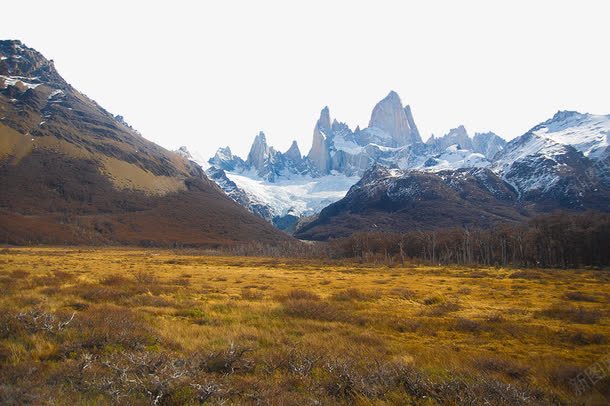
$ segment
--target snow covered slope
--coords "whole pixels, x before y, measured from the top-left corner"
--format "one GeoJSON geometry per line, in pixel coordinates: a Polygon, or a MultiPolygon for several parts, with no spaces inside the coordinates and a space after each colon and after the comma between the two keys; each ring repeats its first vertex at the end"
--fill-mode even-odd
{"type": "Polygon", "coordinates": [[[561,111],[555,114],[553,118],[535,127],[530,131],[536,136],[550,140],[563,145],[569,145],[581,152],[585,156],[595,160],[602,158],[608,154],[609,141],[610,137],[610,115],[600,115],[584,114],[573,111],[561,111]]]}
{"type": "Polygon", "coordinates": [[[603,210],[610,207],[610,202],[604,205],[600,195],[603,185],[608,186],[608,164],[609,156],[608,139],[610,131],[610,116],[586,114],[569,111],[560,111],[550,119],[534,127],[525,134],[509,142],[503,150],[496,155],[492,166],[493,170],[514,187],[522,200],[543,201],[547,204],[556,203],[569,208],[599,208],[603,210]]]}
{"type": "Polygon", "coordinates": [[[227,177],[248,194],[266,203],[274,217],[282,217],[289,215],[300,217],[315,214],[328,205],[344,197],[348,189],[360,179],[356,176],[350,177],[341,174],[332,174],[314,178],[310,176],[296,176],[290,179],[280,179],[273,183],[267,182],[263,179],[241,174],[227,173],[227,177]]]}

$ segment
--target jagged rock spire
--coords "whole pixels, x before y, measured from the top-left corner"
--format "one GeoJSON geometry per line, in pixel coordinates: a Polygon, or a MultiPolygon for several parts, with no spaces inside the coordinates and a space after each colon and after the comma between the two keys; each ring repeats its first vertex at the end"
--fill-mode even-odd
{"type": "Polygon", "coordinates": [[[329,172],[331,159],[327,137],[331,134],[331,124],[329,110],[327,106],[321,110],[320,116],[314,128],[312,146],[310,151],[308,157],[320,173],[325,174],[329,172]]]}
{"type": "Polygon", "coordinates": [[[391,92],[374,107],[369,124],[369,126],[383,130],[390,135],[396,146],[410,145],[422,141],[409,109],[403,108],[400,98],[395,91],[389,91],[391,92]]]}
{"type": "Polygon", "coordinates": [[[267,143],[265,135],[261,130],[255,138],[248,155],[246,163],[260,171],[266,159],[270,153],[270,149],[267,143]]]}
{"type": "Polygon", "coordinates": [[[410,105],[406,105],[404,109],[409,127],[414,138],[415,142],[421,142],[421,136],[417,127],[414,120],[410,105]]]}
{"type": "Polygon", "coordinates": [[[326,132],[327,135],[330,130],[331,130],[331,124],[329,110],[328,106],[325,106],[321,111],[320,116],[317,123],[317,127],[322,130],[326,132]]]}
{"type": "Polygon", "coordinates": [[[295,161],[300,161],[302,158],[302,156],[296,140],[294,140],[291,145],[289,149],[286,151],[284,155],[289,159],[295,161]]]}

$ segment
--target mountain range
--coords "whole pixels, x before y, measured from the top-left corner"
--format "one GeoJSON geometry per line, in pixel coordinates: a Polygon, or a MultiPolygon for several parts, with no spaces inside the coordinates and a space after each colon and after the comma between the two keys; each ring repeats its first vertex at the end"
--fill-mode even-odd
{"type": "Polygon", "coordinates": [[[52,61],[17,40],[0,40],[0,191],[0,241],[4,243],[91,244],[120,244],[206,246],[229,245],[252,241],[271,243],[288,240],[288,236],[228,198],[216,184],[208,179],[200,166],[145,139],[119,116],[114,116],[68,83],[59,75],[52,61]]]}
{"type": "Polygon", "coordinates": [[[368,128],[351,130],[347,124],[331,119],[328,107],[323,108],[313,130],[312,145],[307,156],[302,155],[295,141],[284,154],[269,146],[262,131],[256,136],[246,160],[232,154],[229,147],[221,148],[205,164],[208,175],[232,198],[266,220],[305,239],[322,239],[344,236],[354,231],[379,229],[396,231],[414,227],[419,228],[491,224],[504,221],[520,221],[532,215],[552,210],[609,210],[609,153],[610,116],[562,111],[508,143],[493,132],[477,133],[471,137],[463,126],[457,126],[441,137],[432,136],[423,143],[409,104],[404,107],[398,94],[393,91],[373,107],[368,128]]]}
{"type": "Polygon", "coordinates": [[[508,143],[493,132],[477,133],[471,137],[463,126],[457,126],[446,134],[423,141],[412,111],[393,90],[373,107],[368,127],[351,129],[347,124],[331,118],[329,107],[324,107],[314,126],[311,147],[305,156],[295,141],[284,153],[269,145],[263,131],[257,134],[246,158],[234,155],[229,147],[220,148],[207,162],[184,147],[171,152],[145,139],[119,115],[113,115],[62,79],[52,61],[18,41],[0,41],[0,241],[7,243],[179,245],[184,246],[215,246],[256,242],[274,244],[291,240],[290,233],[301,239],[322,240],[345,236],[358,231],[399,231],[445,227],[488,226],[504,222],[521,222],[536,214],[557,210],[583,211],[591,209],[610,212],[610,116],[561,111],[508,143]]]}

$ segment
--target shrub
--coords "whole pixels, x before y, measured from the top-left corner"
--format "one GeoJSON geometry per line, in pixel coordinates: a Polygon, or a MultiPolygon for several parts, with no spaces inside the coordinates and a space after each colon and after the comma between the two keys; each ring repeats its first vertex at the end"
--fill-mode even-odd
{"type": "Polygon", "coordinates": [[[591,295],[576,291],[571,291],[573,292],[568,292],[564,295],[565,299],[575,301],[593,302],[597,302],[597,298],[591,295]]]}
{"type": "Polygon", "coordinates": [[[163,307],[168,307],[173,305],[172,301],[165,298],[159,296],[155,296],[147,294],[143,294],[135,296],[131,299],[131,303],[138,306],[163,307]]]}
{"type": "Polygon", "coordinates": [[[73,321],[76,313],[74,311],[70,314],[61,312],[53,313],[38,307],[36,307],[25,312],[20,313],[15,316],[30,333],[43,332],[55,334],[60,332],[69,326],[73,321]]]}
{"type": "Polygon", "coordinates": [[[494,314],[489,315],[486,317],[486,321],[490,323],[500,323],[504,321],[505,320],[502,314],[498,313],[494,313],[494,314]]]}
{"type": "Polygon", "coordinates": [[[116,345],[126,348],[136,349],[148,344],[152,344],[155,340],[148,325],[132,311],[126,308],[110,305],[102,305],[89,308],[78,316],[76,326],[79,331],[79,336],[77,342],[73,343],[87,349],[101,349],[106,346],[111,345],[116,345]]]}
{"type": "Polygon", "coordinates": [[[473,364],[476,368],[485,371],[489,371],[503,374],[514,379],[521,379],[527,376],[529,372],[529,368],[519,364],[511,360],[490,355],[491,356],[482,356],[474,359],[473,364]]]}
{"type": "Polygon", "coordinates": [[[428,305],[433,305],[439,303],[443,301],[443,298],[439,296],[429,296],[431,297],[427,297],[421,302],[425,305],[430,306],[428,305]]]}
{"type": "Polygon", "coordinates": [[[120,275],[112,275],[105,278],[100,282],[102,285],[109,286],[124,286],[132,283],[132,281],[120,275]]]}
{"type": "Polygon", "coordinates": [[[390,321],[390,327],[395,330],[402,333],[408,332],[413,333],[418,331],[422,326],[422,322],[418,320],[408,319],[398,319],[390,321]]]}
{"type": "Polygon", "coordinates": [[[190,280],[187,278],[177,278],[172,281],[173,284],[179,286],[186,287],[190,285],[190,280]]]}
{"type": "Polygon", "coordinates": [[[93,302],[118,302],[129,298],[133,293],[125,289],[124,287],[87,284],[74,287],[73,291],[84,299],[93,302]]]}
{"type": "Polygon", "coordinates": [[[446,301],[431,306],[423,310],[420,314],[425,316],[440,317],[452,312],[459,311],[460,307],[458,303],[446,301]]]}
{"type": "Polygon", "coordinates": [[[204,311],[202,309],[198,308],[191,308],[189,309],[183,309],[176,311],[175,315],[181,317],[198,318],[205,317],[206,315],[204,311]]]}
{"type": "Polygon", "coordinates": [[[324,321],[337,321],[345,318],[341,311],[331,304],[331,303],[317,299],[288,299],[283,304],[284,311],[288,316],[324,321]]]}
{"type": "Polygon", "coordinates": [[[538,313],[539,316],[550,318],[568,321],[581,324],[593,324],[597,323],[601,316],[601,312],[599,310],[591,309],[586,309],[582,307],[577,307],[561,304],[557,304],[539,312],[538,313]]]}
{"type": "Polygon", "coordinates": [[[457,331],[475,333],[479,332],[483,330],[483,325],[478,321],[460,317],[455,320],[453,325],[453,329],[457,331]]]}
{"type": "Polygon", "coordinates": [[[548,377],[551,383],[558,387],[565,388],[570,388],[574,379],[583,372],[583,368],[579,367],[575,365],[561,365],[551,370],[548,377]]]}
{"type": "Polygon", "coordinates": [[[18,314],[12,310],[6,309],[0,309],[0,339],[6,339],[23,333],[24,329],[22,324],[18,319],[18,314]]]}
{"type": "Polygon", "coordinates": [[[516,271],[509,275],[509,278],[514,279],[531,279],[535,280],[543,278],[543,274],[539,272],[530,270],[522,270],[520,271],[516,271]]]}
{"type": "Polygon", "coordinates": [[[255,289],[249,288],[243,288],[241,292],[241,298],[245,300],[261,300],[264,296],[263,292],[261,292],[255,289]]]}
{"type": "Polygon", "coordinates": [[[394,295],[402,299],[408,300],[412,300],[416,298],[416,293],[410,289],[399,287],[396,288],[394,288],[390,291],[392,295],[394,295]]]}
{"type": "Polygon", "coordinates": [[[579,331],[574,331],[564,332],[561,335],[561,339],[572,344],[577,345],[584,345],[603,344],[607,343],[607,338],[603,334],[595,333],[589,333],[578,330],[579,331]]]}
{"type": "Polygon", "coordinates": [[[254,366],[253,362],[245,359],[244,356],[247,352],[253,351],[249,348],[240,346],[231,343],[230,347],[224,350],[211,353],[204,357],[200,362],[200,368],[207,372],[216,373],[231,374],[237,372],[243,372],[251,370],[254,366]]]}
{"type": "Polygon", "coordinates": [[[285,299],[290,300],[305,300],[316,301],[320,300],[320,299],[319,295],[313,292],[301,289],[292,289],[286,294],[285,299]]]}
{"type": "Polygon", "coordinates": [[[138,283],[148,285],[158,283],[159,281],[158,277],[151,272],[140,271],[134,274],[135,279],[138,283]]]}
{"type": "Polygon", "coordinates": [[[15,270],[10,273],[10,276],[15,279],[23,279],[27,278],[30,274],[28,271],[22,270],[15,270]]]}

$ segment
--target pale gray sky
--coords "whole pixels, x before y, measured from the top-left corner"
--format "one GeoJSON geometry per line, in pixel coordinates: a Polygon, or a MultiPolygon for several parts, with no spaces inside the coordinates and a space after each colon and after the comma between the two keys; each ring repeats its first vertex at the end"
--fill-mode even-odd
{"type": "Polygon", "coordinates": [[[309,150],[313,126],[322,107],[328,104],[332,116],[352,126],[366,127],[372,107],[392,89],[397,91],[405,104],[411,104],[414,117],[425,139],[463,123],[470,132],[492,130],[510,140],[561,109],[610,114],[610,37],[608,33],[609,1],[550,1],[224,1],[37,1],[21,0],[4,6],[0,39],[18,38],[56,62],[56,67],[69,82],[115,114],[121,114],[147,138],[173,150],[182,144],[207,156],[226,144],[243,157],[257,131],[264,130],[270,143],[284,151],[296,138],[304,154],[309,150]]]}

